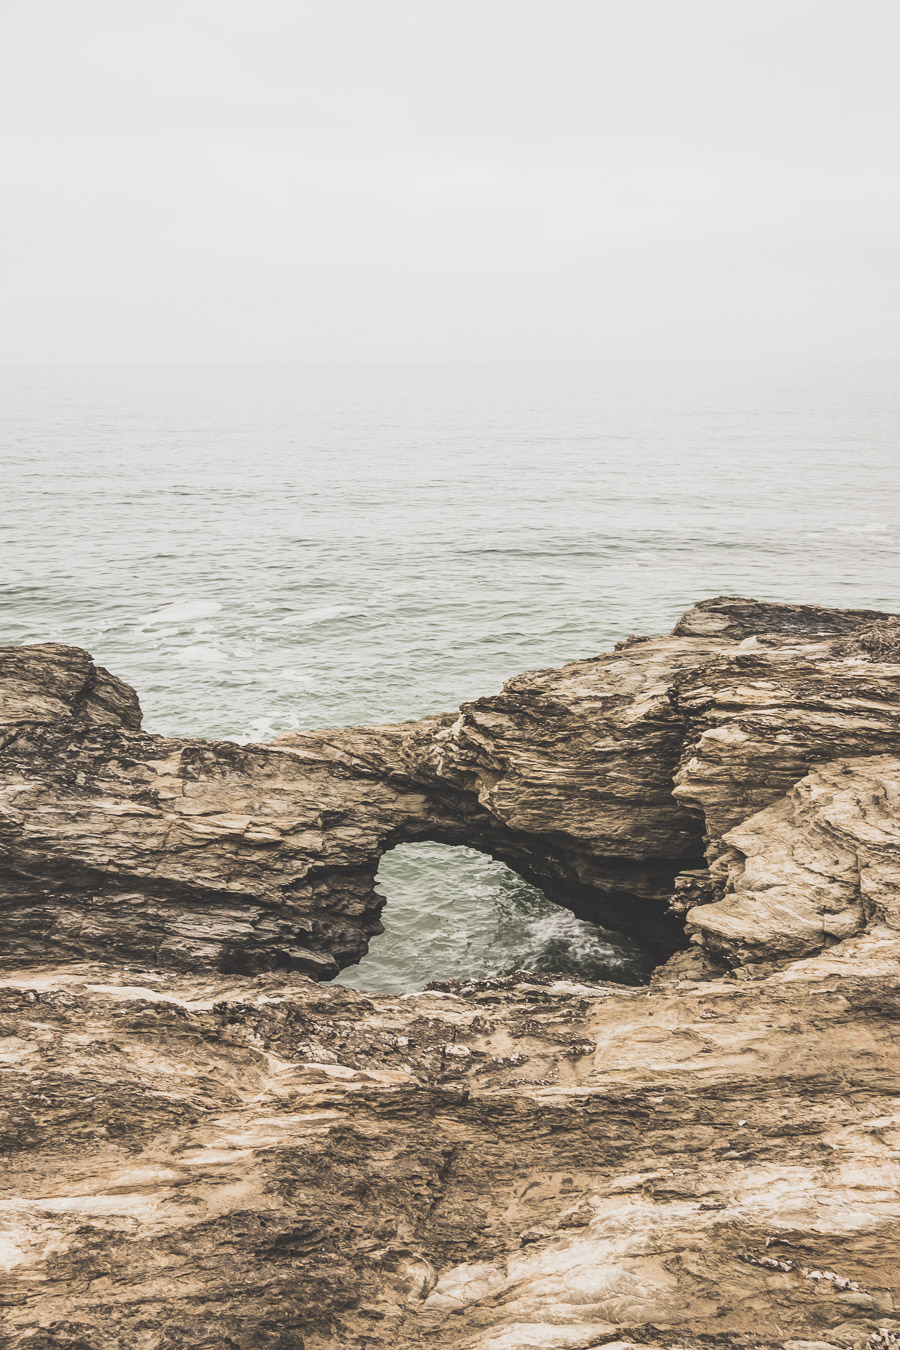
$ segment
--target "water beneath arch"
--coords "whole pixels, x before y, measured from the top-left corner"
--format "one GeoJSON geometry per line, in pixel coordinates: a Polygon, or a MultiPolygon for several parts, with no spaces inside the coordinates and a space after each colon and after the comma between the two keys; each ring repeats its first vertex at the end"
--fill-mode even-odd
{"type": "Polygon", "coordinates": [[[388,898],[382,917],[386,932],[372,939],[367,957],[338,976],[338,983],[368,992],[399,993],[420,989],[431,980],[478,979],[522,969],[586,979],[636,983],[645,981],[651,963],[622,935],[581,920],[554,903],[505,865],[471,848],[426,842],[398,846],[383,857],[378,873],[377,890],[388,898]]]}

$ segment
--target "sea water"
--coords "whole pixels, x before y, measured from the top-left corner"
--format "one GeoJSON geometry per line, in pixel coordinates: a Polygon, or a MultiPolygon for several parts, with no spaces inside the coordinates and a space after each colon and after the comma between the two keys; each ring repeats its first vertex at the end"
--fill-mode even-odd
{"type": "MultiPolygon", "coordinates": [[[[602,652],[628,633],[666,632],[684,608],[703,597],[724,593],[829,605],[896,609],[900,547],[896,487],[900,426],[897,366],[350,367],[10,368],[0,372],[3,506],[0,528],[2,643],[57,641],[78,645],[138,689],[149,731],[262,742],[286,730],[414,718],[496,690],[512,674],[602,652]]],[[[423,843],[388,854],[379,873],[387,931],[343,981],[365,988],[403,991],[435,978],[530,968],[623,979],[639,977],[640,955],[620,938],[577,922],[503,867],[470,850],[423,843]]]]}

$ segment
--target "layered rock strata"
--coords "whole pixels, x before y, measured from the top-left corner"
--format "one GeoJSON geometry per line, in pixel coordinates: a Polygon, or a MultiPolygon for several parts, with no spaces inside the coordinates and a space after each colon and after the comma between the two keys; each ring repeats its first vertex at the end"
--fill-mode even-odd
{"type": "Polygon", "coordinates": [[[600,1346],[893,1347],[900,1336],[900,904],[900,622],[890,616],[718,599],[696,606],[666,639],[631,639],[610,655],[516,678],[499,695],[417,723],[285,737],[269,747],[169,740],[141,733],[135,695],[76,649],[46,646],[0,652],[0,1046],[4,1091],[0,1264],[7,1344],[32,1350],[206,1347],[341,1350],[380,1346],[507,1350],[595,1350],[600,1346]],[[639,934],[667,960],[645,989],[523,975],[389,999],[314,983],[360,955],[378,925],[377,858],[394,843],[426,837],[484,848],[539,882],[556,901],[639,934]]]}
{"type": "Polygon", "coordinates": [[[379,926],[375,876],[381,853],[399,843],[424,839],[469,844],[502,859],[580,915],[626,931],[663,956],[681,943],[682,927],[665,912],[674,891],[721,899],[740,851],[728,831],[784,795],[816,762],[893,752],[900,736],[900,657],[890,647],[891,622],[883,616],[726,600],[707,602],[684,615],[671,638],[629,641],[613,654],[511,679],[501,694],[464,705],[459,713],[402,725],[287,736],[268,746],[167,739],[140,732],[136,697],[77,649],[49,646],[6,650],[0,670],[0,892],[5,918],[0,942],[5,960],[28,962],[64,952],[73,958],[134,960],[165,968],[245,972],[283,967],[326,977],[360,957],[379,926]],[[865,646],[873,627],[880,633],[877,656],[865,646]]]}

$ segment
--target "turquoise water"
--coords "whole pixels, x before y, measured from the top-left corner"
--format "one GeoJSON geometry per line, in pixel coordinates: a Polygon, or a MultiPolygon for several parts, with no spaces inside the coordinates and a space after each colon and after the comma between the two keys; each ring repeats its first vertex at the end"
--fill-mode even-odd
{"type": "MultiPolygon", "coordinates": [[[[897,367],[242,367],[7,369],[1,372],[4,509],[0,520],[3,642],[62,641],[82,646],[139,690],[148,730],[262,741],[288,729],[416,717],[495,690],[510,674],[602,651],[627,633],[665,631],[691,601],[717,593],[896,610],[899,549],[896,503],[900,397],[897,367]]],[[[349,980],[397,989],[446,975],[455,951],[476,974],[573,953],[595,974],[607,940],[561,916],[521,881],[467,851],[427,846],[389,856],[382,868],[388,930],[349,980]]],[[[614,942],[609,969],[621,976],[630,955],[614,942]]]]}

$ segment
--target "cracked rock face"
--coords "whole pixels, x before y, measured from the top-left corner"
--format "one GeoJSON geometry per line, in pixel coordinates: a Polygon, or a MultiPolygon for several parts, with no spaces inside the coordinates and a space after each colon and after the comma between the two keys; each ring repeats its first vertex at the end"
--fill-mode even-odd
{"type": "Polygon", "coordinates": [[[831,761],[813,769],[777,802],[727,832],[722,839],[729,849],[725,898],[690,911],[687,924],[704,946],[743,961],[769,957],[806,955],[863,930],[869,922],[900,930],[900,758],[884,755],[831,761]]]}
{"type": "Polygon", "coordinates": [[[592,1350],[601,1346],[891,1346],[900,1334],[900,979],[900,624],[890,616],[719,599],[696,606],[666,639],[630,639],[613,654],[512,679],[500,694],[413,724],[291,735],[267,747],[171,740],[142,734],[135,694],[78,650],[52,645],[0,652],[0,1051],[4,1090],[0,1286],[8,1345],[32,1349],[457,1347],[461,1350],[592,1350]],[[379,920],[374,875],[383,850],[413,838],[468,844],[498,856],[578,913],[630,931],[665,960],[646,989],[522,975],[390,999],[315,983],[361,955],[379,920]]]}

